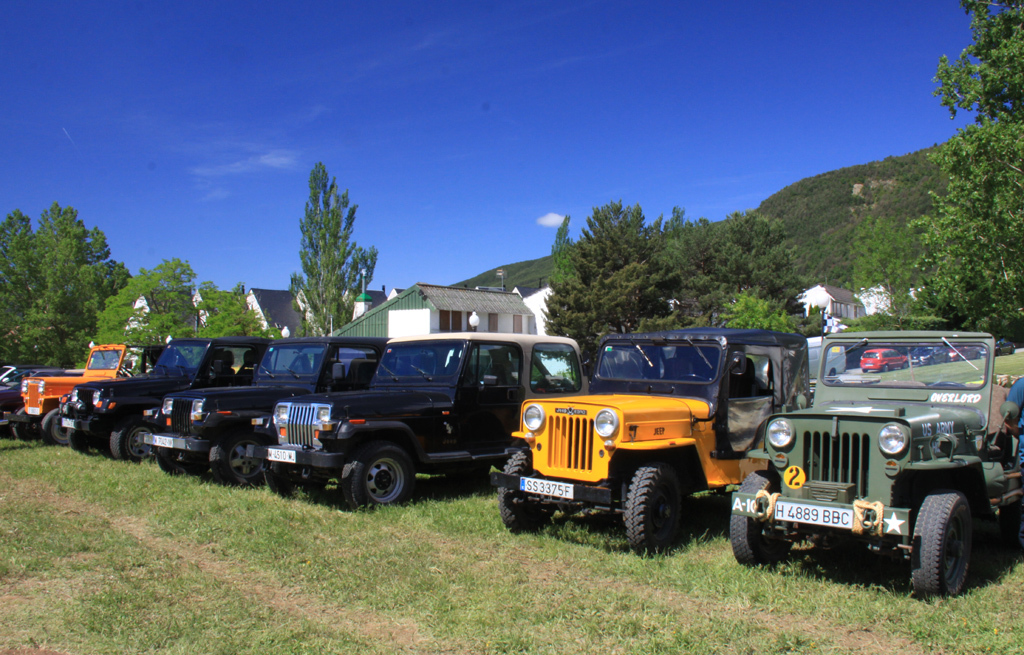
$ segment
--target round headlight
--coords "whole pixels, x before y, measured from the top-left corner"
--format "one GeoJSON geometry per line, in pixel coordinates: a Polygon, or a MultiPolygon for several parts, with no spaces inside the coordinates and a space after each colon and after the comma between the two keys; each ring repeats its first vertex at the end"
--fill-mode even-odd
{"type": "Polygon", "coordinates": [[[527,406],[523,413],[523,423],[528,430],[533,431],[540,429],[544,422],[545,418],[545,413],[542,407],[538,405],[532,404],[527,406]]]}
{"type": "Polygon", "coordinates": [[[37,391],[39,395],[43,395],[45,392],[46,384],[45,386],[45,381],[40,381],[37,385],[37,391]]]}
{"type": "Polygon", "coordinates": [[[284,404],[280,404],[276,406],[275,405],[274,416],[275,423],[279,425],[285,425],[288,421],[288,405],[284,404]]]}
{"type": "Polygon", "coordinates": [[[618,428],[619,420],[617,415],[612,409],[602,409],[597,414],[595,418],[594,427],[595,431],[602,437],[606,438],[614,435],[618,428]]]}
{"type": "Polygon", "coordinates": [[[787,419],[778,419],[769,424],[767,430],[767,439],[772,446],[778,449],[786,448],[792,444],[794,436],[794,432],[792,424],[787,419]]]}
{"type": "Polygon", "coordinates": [[[28,392],[28,381],[27,379],[23,379],[21,383],[21,393],[23,393],[24,394],[28,392]]]}
{"type": "Polygon", "coordinates": [[[70,396],[70,401],[73,402],[77,402],[78,400],[78,391],[76,387],[72,392],[70,396]]]}
{"type": "Polygon", "coordinates": [[[173,406],[173,398],[164,398],[161,410],[163,414],[168,415],[172,414],[173,406]]]}
{"type": "Polygon", "coordinates": [[[903,451],[907,444],[908,439],[904,430],[898,424],[886,424],[880,431],[878,437],[879,448],[884,453],[888,455],[896,455],[903,451]]]}

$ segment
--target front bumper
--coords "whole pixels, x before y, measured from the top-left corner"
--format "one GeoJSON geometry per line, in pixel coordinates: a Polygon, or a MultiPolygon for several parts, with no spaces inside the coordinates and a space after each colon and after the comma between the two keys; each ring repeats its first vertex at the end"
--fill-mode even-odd
{"type": "Polygon", "coordinates": [[[568,484],[572,491],[571,499],[561,498],[522,491],[522,479],[539,479],[535,478],[507,474],[500,472],[491,472],[490,477],[491,485],[497,487],[524,493],[532,499],[542,502],[562,503],[567,502],[585,502],[600,506],[611,507],[613,500],[612,490],[605,487],[577,484],[568,484]]]}
{"type": "Polygon", "coordinates": [[[246,455],[251,458],[263,460],[268,463],[274,462],[291,465],[314,468],[333,469],[339,469],[343,468],[348,459],[345,453],[332,453],[299,445],[280,445],[270,446],[248,445],[246,455]]]}
{"type": "Polygon", "coordinates": [[[170,434],[152,434],[148,433],[143,436],[144,441],[147,445],[176,450],[199,453],[209,452],[211,449],[211,444],[209,440],[186,437],[182,437],[170,434]]]}
{"type": "Polygon", "coordinates": [[[14,423],[36,423],[40,421],[39,415],[19,414],[12,412],[6,412],[3,417],[3,424],[14,423]]]}
{"type": "Polygon", "coordinates": [[[908,543],[912,536],[911,510],[907,508],[889,507],[881,503],[870,503],[866,501],[857,501],[852,504],[794,498],[778,495],[759,495],[735,492],[731,502],[732,514],[750,517],[763,522],[769,526],[800,534],[817,534],[828,532],[871,538],[889,538],[908,543]]]}

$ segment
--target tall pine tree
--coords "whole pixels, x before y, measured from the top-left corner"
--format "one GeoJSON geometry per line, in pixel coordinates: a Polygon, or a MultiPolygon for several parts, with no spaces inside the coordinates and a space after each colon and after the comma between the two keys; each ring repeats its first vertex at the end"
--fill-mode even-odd
{"type": "Polygon", "coordinates": [[[360,270],[366,270],[365,281],[372,280],[377,257],[377,248],[363,249],[351,240],[357,205],[349,206],[348,190],[339,194],[335,177],[330,179],[323,163],[317,163],[311,171],[309,182],[310,193],[300,225],[302,235],[300,253],[302,273],[293,273],[291,280],[291,293],[299,300],[304,316],[303,332],[310,335],[321,336],[351,321],[354,302],[360,290],[360,270]]]}
{"type": "Polygon", "coordinates": [[[548,332],[573,337],[589,355],[594,356],[601,335],[609,333],[627,333],[637,331],[642,321],[666,316],[669,312],[669,290],[676,286],[676,276],[665,263],[663,256],[665,237],[661,218],[648,225],[640,206],[626,207],[619,201],[595,208],[578,240],[570,246],[572,273],[565,280],[553,282],[547,308],[548,332]]]}

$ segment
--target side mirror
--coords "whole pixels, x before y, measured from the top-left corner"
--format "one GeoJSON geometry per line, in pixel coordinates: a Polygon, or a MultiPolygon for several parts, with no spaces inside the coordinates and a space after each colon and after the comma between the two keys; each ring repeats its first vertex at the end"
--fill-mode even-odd
{"type": "Polygon", "coordinates": [[[803,394],[799,394],[796,398],[796,403],[798,408],[802,410],[802,409],[806,409],[809,405],[808,398],[803,394]]]}
{"type": "Polygon", "coordinates": [[[1020,418],[1020,407],[1015,403],[1011,401],[1005,401],[1000,407],[1000,413],[1003,417],[1005,422],[1012,424],[1017,423],[1020,418]]]}
{"type": "Polygon", "coordinates": [[[334,380],[343,380],[346,376],[345,367],[343,363],[339,362],[334,362],[331,367],[331,375],[334,380]]]}
{"type": "Polygon", "coordinates": [[[214,376],[218,376],[223,375],[224,371],[224,364],[223,360],[214,360],[212,367],[212,371],[214,376]]]}
{"type": "Polygon", "coordinates": [[[733,351],[729,357],[729,372],[740,376],[746,372],[747,360],[745,353],[741,351],[733,351]]]}

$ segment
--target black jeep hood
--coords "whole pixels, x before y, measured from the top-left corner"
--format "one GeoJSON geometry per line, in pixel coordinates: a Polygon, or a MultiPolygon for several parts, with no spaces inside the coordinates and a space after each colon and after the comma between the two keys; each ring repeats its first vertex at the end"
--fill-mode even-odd
{"type": "Polygon", "coordinates": [[[189,377],[139,376],[138,377],[107,381],[94,381],[77,386],[100,390],[104,397],[153,397],[160,398],[169,393],[188,388],[192,382],[189,377]]]}
{"type": "Polygon", "coordinates": [[[328,404],[332,406],[331,414],[332,418],[397,419],[428,414],[440,409],[450,409],[453,405],[450,388],[439,389],[430,387],[420,388],[390,388],[367,391],[359,391],[308,395],[295,398],[291,402],[328,404]]]}
{"type": "Polygon", "coordinates": [[[276,384],[255,386],[211,388],[178,391],[167,396],[173,398],[204,399],[204,412],[225,411],[265,408],[269,410],[277,401],[310,393],[309,387],[303,386],[293,386],[276,384]]]}

